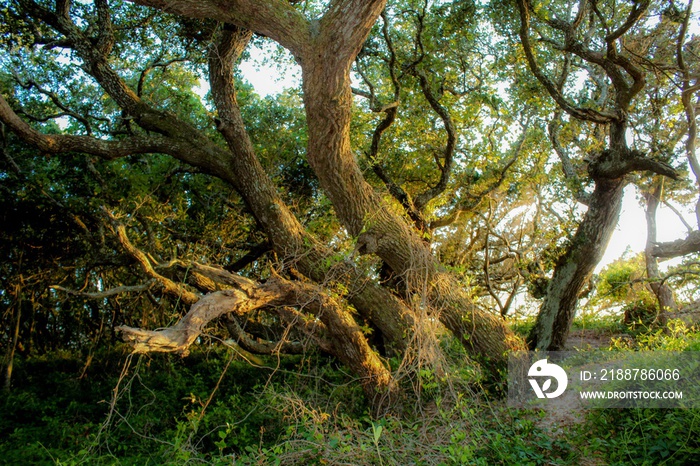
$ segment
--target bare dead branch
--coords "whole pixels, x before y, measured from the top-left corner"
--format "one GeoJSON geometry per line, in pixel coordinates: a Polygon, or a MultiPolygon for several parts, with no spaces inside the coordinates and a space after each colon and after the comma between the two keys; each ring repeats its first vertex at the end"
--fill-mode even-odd
{"type": "Polygon", "coordinates": [[[128,286],[120,286],[99,292],[86,292],[69,289],[56,285],[49,286],[52,289],[64,292],[71,295],[78,296],[93,300],[98,300],[126,293],[138,293],[146,291],[153,287],[155,280],[150,280],[140,285],[128,286]]]}
{"type": "MultiPolygon", "coordinates": [[[[194,343],[209,322],[229,312],[235,312],[243,314],[248,310],[252,310],[248,296],[240,290],[226,290],[210,294],[195,302],[188,313],[174,326],[161,330],[152,331],[123,326],[117,327],[116,330],[122,333],[122,338],[131,344],[135,353],[162,352],[176,352],[187,355],[189,346],[194,343]]],[[[264,304],[266,299],[257,301],[264,304]]]]}
{"type": "Polygon", "coordinates": [[[241,316],[265,306],[295,306],[310,312],[318,318],[334,337],[328,349],[352,370],[362,378],[361,383],[368,393],[375,394],[391,388],[391,375],[388,369],[370,347],[360,328],[340,302],[326,295],[320,288],[302,282],[291,282],[276,276],[264,283],[247,290],[237,289],[226,290],[208,294],[193,305],[185,316],[173,326],[165,329],[152,331],[123,326],[117,327],[124,340],[131,344],[135,353],[162,352],[175,352],[186,355],[189,348],[202,333],[208,323],[228,313],[241,316]]]}

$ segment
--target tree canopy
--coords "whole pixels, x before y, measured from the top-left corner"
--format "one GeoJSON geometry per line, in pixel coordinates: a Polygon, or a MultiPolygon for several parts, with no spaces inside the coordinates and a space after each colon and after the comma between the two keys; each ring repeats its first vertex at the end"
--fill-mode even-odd
{"type": "MultiPolygon", "coordinates": [[[[580,299],[596,287],[590,280],[617,224],[625,185],[637,185],[649,224],[642,285],[653,293],[658,316],[696,305],[700,219],[700,168],[696,156],[697,110],[700,100],[700,44],[692,2],[591,0],[576,1],[360,1],[207,0],[69,1],[17,0],[1,4],[0,119],[2,126],[0,181],[3,261],[0,288],[4,325],[0,337],[11,362],[14,352],[40,352],[63,347],[88,353],[97,346],[126,340],[136,352],[186,352],[203,338],[230,339],[250,353],[273,354],[318,350],[332,355],[358,377],[368,398],[382,408],[401,393],[400,378],[386,358],[401,360],[400,371],[416,371],[425,364],[439,371],[443,351],[437,337],[446,330],[487,373],[499,369],[510,351],[527,348],[563,349],[580,299]],[[286,49],[301,72],[301,88],[260,97],[236,68],[253,44],[271,44],[286,49]],[[683,207],[696,203],[697,221],[674,243],[656,242],[655,214],[658,204],[683,207]],[[538,316],[526,342],[513,333],[508,320],[518,307],[538,316]],[[686,264],[662,277],[657,260],[684,256],[686,264]]],[[[631,300],[606,277],[605,299],[631,300]]]]}

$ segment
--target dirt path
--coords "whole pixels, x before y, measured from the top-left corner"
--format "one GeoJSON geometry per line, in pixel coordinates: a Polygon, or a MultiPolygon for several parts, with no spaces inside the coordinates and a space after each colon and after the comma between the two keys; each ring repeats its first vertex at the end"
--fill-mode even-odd
{"type": "MultiPolygon", "coordinates": [[[[560,408],[556,409],[544,410],[544,415],[535,421],[537,426],[554,438],[565,440],[571,439],[574,435],[581,435],[578,427],[585,422],[587,411],[576,409],[567,410],[560,408]]],[[[608,349],[613,338],[625,338],[624,334],[598,329],[579,329],[571,331],[565,350],[571,351],[578,350],[585,350],[608,349]]],[[[580,458],[580,465],[585,466],[601,466],[607,464],[601,454],[592,454],[594,455],[580,458]]]]}
{"type": "Polygon", "coordinates": [[[576,330],[572,330],[569,336],[565,350],[585,350],[608,349],[613,338],[628,338],[627,334],[619,333],[614,333],[608,330],[592,329],[578,329],[576,330]]]}

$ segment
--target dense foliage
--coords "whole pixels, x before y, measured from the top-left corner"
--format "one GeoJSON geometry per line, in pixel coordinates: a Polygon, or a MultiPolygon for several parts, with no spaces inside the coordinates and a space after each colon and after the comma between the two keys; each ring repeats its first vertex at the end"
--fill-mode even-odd
{"type": "Polygon", "coordinates": [[[700,65],[697,7],[690,1],[411,1],[93,0],[7,0],[0,2],[0,328],[4,392],[0,445],[8,462],[179,463],[190,461],[292,462],[331,461],[389,463],[576,464],[590,452],[613,462],[645,461],[683,464],[699,452],[697,443],[682,433],[696,432],[697,412],[625,412],[619,418],[602,412],[571,426],[566,437],[551,435],[534,415],[501,408],[506,355],[517,349],[565,349],[577,313],[594,327],[609,319],[632,340],[612,342],[616,349],[664,349],[664,334],[683,350],[697,349],[692,327],[678,334],[677,316],[692,326],[700,311],[700,167],[696,152],[700,65]],[[594,275],[619,218],[624,193],[635,193],[646,216],[646,249],[623,257],[594,275]],[[297,74],[300,84],[261,97],[238,66],[248,59],[281,76],[297,74]],[[658,241],[657,210],[677,211],[686,231],[658,241]],[[570,441],[577,429],[593,429],[600,444],[570,441]],[[138,353],[176,352],[190,357],[127,355],[129,348],[138,353]],[[631,437],[650,438],[637,448],[631,437]]]}

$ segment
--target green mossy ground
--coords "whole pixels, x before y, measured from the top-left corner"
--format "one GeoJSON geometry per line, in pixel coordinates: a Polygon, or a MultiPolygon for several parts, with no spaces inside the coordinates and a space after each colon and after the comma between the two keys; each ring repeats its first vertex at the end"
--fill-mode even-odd
{"type": "MultiPolygon", "coordinates": [[[[128,358],[125,350],[96,354],[85,370],[85,359],[69,354],[53,354],[38,358],[16,358],[12,390],[0,400],[0,464],[29,465],[264,464],[439,464],[514,465],[695,464],[700,455],[700,410],[601,410],[583,413],[573,422],[547,422],[546,413],[508,409],[492,387],[484,388],[470,371],[456,370],[450,384],[424,370],[419,376],[423,389],[420,399],[405,399],[403,414],[372,418],[358,384],[332,360],[320,355],[263,359],[252,365],[232,349],[200,350],[183,359],[169,354],[128,358]]],[[[700,334],[673,322],[668,329],[641,330],[624,339],[610,339],[615,350],[646,349],[700,350],[700,334]]],[[[578,323],[605,332],[625,330],[618,322],[578,323]]]]}

